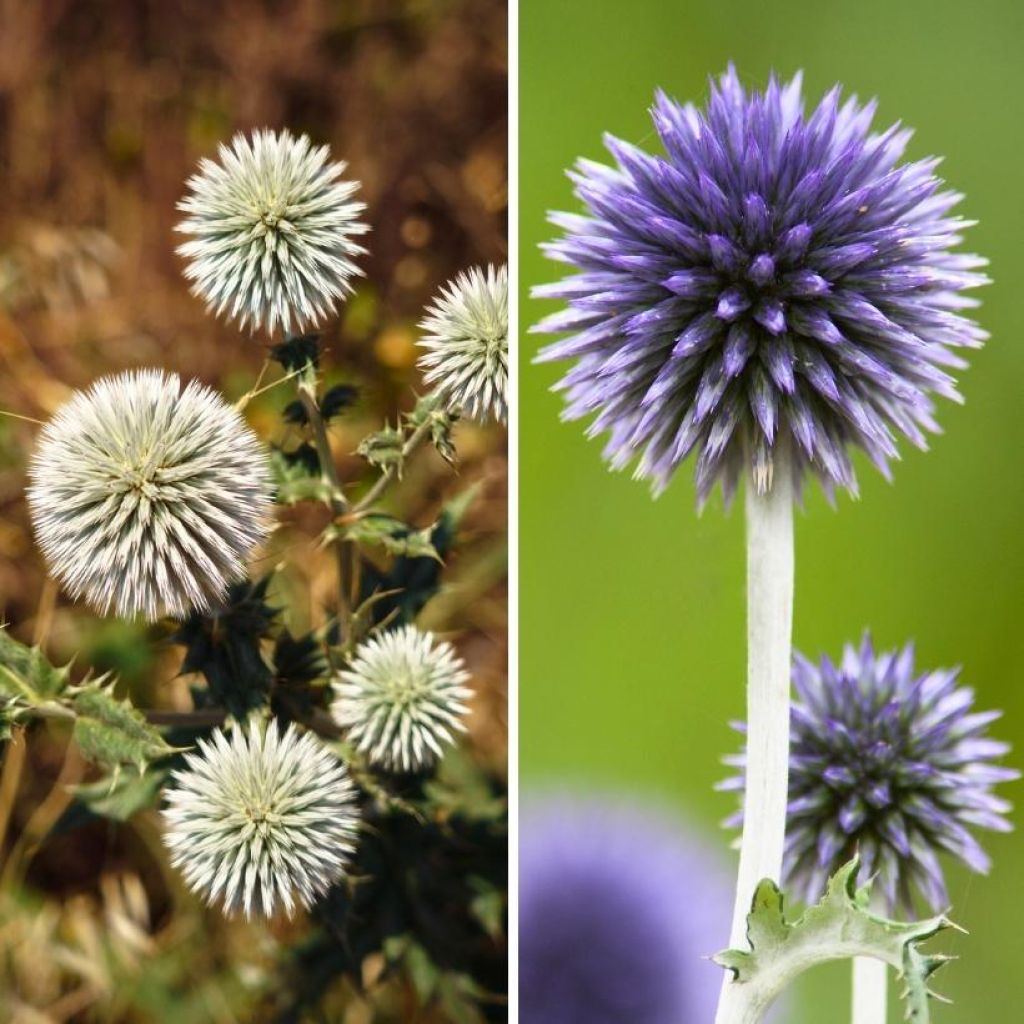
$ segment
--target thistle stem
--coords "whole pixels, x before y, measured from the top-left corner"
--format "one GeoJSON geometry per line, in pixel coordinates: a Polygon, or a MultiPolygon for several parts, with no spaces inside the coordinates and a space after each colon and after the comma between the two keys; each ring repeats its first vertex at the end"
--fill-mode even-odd
{"type": "MultiPolygon", "coordinates": [[[[887,1019],[888,975],[885,961],[868,957],[854,957],[852,968],[852,993],[851,1020],[852,1024],[884,1024],[887,1019]]],[[[872,903],[872,909],[879,913],[885,909],[884,904],[876,891],[872,903]]]]}
{"type": "MultiPolygon", "coordinates": [[[[325,423],[313,389],[305,380],[301,380],[297,388],[297,392],[311,430],[318,456],[322,477],[329,490],[329,502],[332,513],[336,519],[346,515],[349,509],[338,475],[328,437],[325,423]]],[[[345,540],[340,538],[334,543],[338,569],[338,621],[347,631],[349,616],[349,599],[350,559],[345,540]]]]}
{"type": "Polygon", "coordinates": [[[335,516],[345,515],[349,508],[337,472],[324,421],[314,393],[303,382],[298,385],[297,391],[308,420],[320,463],[322,477],[330,492],[330,505],[335,516]]]}
{"type": "MultiPolygon", "coordinates": [[[[781,881],[788,791],[792,619],[794,576],[793,526],[793,488],[788,446],[782,438],[776,446],[773,470],[762,488],[749,481],[746,490],[747,559],[747,753],[743,827],[736,894],[730,937],[730,947],[746,949],[746,919],[757,884],[765,878],[781,881]]],[[[727,974],[724,980],[715,1024],[738,1024],[751,1019],[744,1010],[742,988],[727,974]]]]}

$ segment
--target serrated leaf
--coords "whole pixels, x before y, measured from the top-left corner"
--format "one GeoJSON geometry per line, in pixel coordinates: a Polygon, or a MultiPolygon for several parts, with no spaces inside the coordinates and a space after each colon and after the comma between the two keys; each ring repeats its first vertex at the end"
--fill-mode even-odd
{"type": "Polygon", "coordinates": [[[254,583],[246,581],[233,585],[224,606],[211,614],[195,613],[182,623],[173,640],[187,647],[182,667],[182,673],[201,672],[208,683],[208,690],[196,692],[197,706],[202,699],[208,704],[226,709],[230,715],[242,720],[253,710],[264,706],[267,702],[273,675],[262,654],[261,640],[270,635],[276,624],[277,610],[266,603],[266,593],[271,579],[269,575],[254,583]]]}
{"type": "Polygon", "coordinates": [[[404,433],[398,428],[387,426],[381,430],[369,435],[361,441],[357,448],[357,454],[376,467],[386,469],[394,467],[400,472],[403,459],[402,452],[404,441],[404,433]]]}
{"type": "Polygon", "coordinates": [[[21,701],[28,706],[37,706],[58,696],[66,687],[69,676],[69,667],[57,668],[50,664],[39,648],[23,644],[13,638],[6,627],[0,627],[0,700],[21,701]]]}
{"type": "Polygon", "coordinates": [[[408,557],[427,557],[440,561],[440,557],[432,541],[433,526],[421,529],[416,529],[391,516],[381,513],[370,513],[342,528],[343,535],[347,540],[357,543],[379,545],[392,554],[408,557]]]}
{"type": "MultiPolygon", "coordinates": [[[[321,416],[326,423],[354,404],[359,395],[359,389],[353,385],[345,384],[338,384],[328,389],[317,401],[321,416]]],[[[301,426],[308,424],[308,415],[305,407],[299,399],[288,404],[283,411],[282,416],[286,422],[301,426]]]]}
{"type": "Polygon", "coordinates": [[[314,334],[291,336],[284,341],[271,347],[270,352],[271,358],[277,362],[288,372],[300,371],[308,367],[315,369],[319,366],[320,347],[318,335],[314,334]]]}
{"type": "Polygon", "coordinates": [[[748,950],[729,949],[715,956],[714,961],[734,973],[734,984],[740,986],[746,1020],[758,1020],[784,988],[798,975],[821,962],[860,956],[878,958],[896,969],[905,984],[906,1019],[917,1024],[928,1024],[930,998],[939,998],[927,988],[928,978],[949,959],[921,952],[920,944],[955,925],[942,915],[918,922],[897,922],[878,915],[869,910],[869,887],[855,888],[859,864],[856,858],[840,869],[829,881],[824,898],[792,922],[785,919],[784,896],[772,880],[763,880],[758,887],[747,920],[748,950]]]}
{"type": "Polygon", "coordinates": [[[328,667],[323,651],[323,644],[312,632],[297,638],[293,637],[287,628],[283,628],[276,641],[272,658],[275,677],[279,683],[287,685],[296,685],[310,682],[326,674],[328,667]]]}
{"type": "Polygon", "coordinates": [[[443,459],[450,465],[454,465],[457,457],[455,448],[451,436],[454,425],[459,415],[442,407],[437,396],[432,393],[419,399],[412,413],[407,416],[410,427],[414,430],[428,424],[431,441],[443,459]]]}
{"type": "Polygon", "coordinates": [[[171,753],[175,749],[168,745],[160,734],[127,699],[120,699],[115,696],[112,682],[100,679],[71,690],[69,704],[76,716],[73,731],[75,741],[86,758],[106,768],[115,770],[124,765],[134,765],[141,774],[152,759],[171,753]]]}
{"type": "Polygon", "coordinates": [[[315,450],[310,444],[303,444],[290,451],[274,448],[270,457],[271,471],[278,503],[290,505],[305,501],[323,502],[330,498],[330,488],[321,475],[319,461],[315,450]]]}
{"type": "Polygon", "coordinates": [[[373,624],[378,625],[387,620],[394,620],[396,624],[411,623],[440,587],[443,562],[454,541],[459,524],[466,510],[478,492],[478,486],[473,486],[455,497],[445,505],[441,515],[430,530],[430,539],[437,556],[398,556],[387,570],[382,572],[369,563],[363,567],[361,596],[363,600],[382,593],[394,595],[375,604],[373,611],[373,624]]]}

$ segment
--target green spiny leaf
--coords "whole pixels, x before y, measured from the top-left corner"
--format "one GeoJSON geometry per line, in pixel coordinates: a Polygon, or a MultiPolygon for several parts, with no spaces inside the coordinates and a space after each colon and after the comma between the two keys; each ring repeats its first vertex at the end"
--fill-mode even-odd
{"type": "Polygon", "coordinates": [[[433,526],[418,530],[389,515],[378,513],[370,513],[343,527],[343,536],[352,542],[379,545],[392,554],[410,557],[428,557],[440,561],[440,557],[432,541],[433,526]]]}
{"type": "Polygon", "coordinates": [[[783,895],[773,881],[765,880],[758,886],[747,921],[748,950],[727,949],[713,959],[734,974],[734,983],[741,986],[750,1019],[758,1019],[780,993],[798,974],[821,962],[858,956],[877,957],[896,969],[903,978],[906,1019],[917,1024],[928,1024],[930,998],[940,998],[928,989],[928,978],[950,958],[922,953],[918,945],[947,929],[955,927],[944,915],[917,922],[897,922],[878,915],[869,910],[869,887],[856,889],[858,862],[856,858],[838,871],[829,881],[824,898],[792,923],[785,918],[783,895]]]}
{"type": "Polygon", "coordinates": [[[393,467],[400,473],[402,469],[404,437],[403,431],[395,427],[386,426],[381,430],[369,435],[361,441],[357,448],[357,453],[372,465],[385,469],[393,467]]]}
{"type": "Polygon", "coordinates": [[[315,449],[310,445],[304,444],[289,452],[276,448],[271,451],[270,464],[276,492],[276,499],[279,504],[293,505],[305,501],[323,502],[330,498],[330,489],[320,473],[319,463],[315,449]]]}
{"type": "Polygon", "coordinates": [[[454,425],[459,415],[440,406],[438,397],[431,393],[419,399],[413,411],[407,418],[410,427],[415,430],[428,423],[431,441],[443,459],[450,465],[454,465],[456,461],[456,451],[451,436],[454,425]]]}
{"type": "Polygon", "coordinates": [[[70,706],[76,716],[73,733],[76,742],[86,758],[106,768],[115,770],[124,765],[135,765],[141,775],[151,759],[165,755],[173,751],[160,734],[127,699],[120,699],[115,696],[113,682],[100,678],[70,690],[70,706]]]}
{"type": "Polygon", "coordinates": [[[0,739],[9,738],[12,724],[26,713],[55,701],[66,688],[69,677],[69,666],[55,668],[46,658],[38,647],[30,647],[12,638],[6,627],[0,627],[0,739]]]}
{"type": "Polygon", "coordinates": [[[0,699],[21,700],[34,706],[54,698],[60,694],[66,686],[69,675],[68,667],[57,668],[51,665],[38,647],[30,647],[12,638],[6,627],[0,627],[0,699]]]}

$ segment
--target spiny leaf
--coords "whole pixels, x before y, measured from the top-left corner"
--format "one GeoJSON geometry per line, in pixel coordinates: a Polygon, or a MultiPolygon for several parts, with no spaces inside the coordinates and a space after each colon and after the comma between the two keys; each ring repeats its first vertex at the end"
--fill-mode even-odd
{"type": "Polygon", "coordinates": [[[944,930],[955,927],[944,915],[917,922],[897,922],[878,915],[869,910],[869,887],[856,888],[858,862],[856,858],[840,869],[829,881],[824,898],[792,923],[785,918],[783,895],[772,880],[763,880],[758,887],[747,920],[748,950],[729,949],[715,956],[714,961],[732,972],[750,1011],[747,1019],[758,1019],[780,993],[798,974],[821,962],[858,956],[877,957],[896,969],[903,978],[906,1019],[917,1024],[928,1024],[930,998],[939,998],[926,987],[929,977],[950,958],[922,953],[918,945],[944,930]]]}
{"type": "Polygon", "coordinates": [[[123,765],[134,765],[141,775],[150,761],[173,751],[160,734],[127,699],[120,699],[115,696],[112,682],[105,679],[98,679],[71,690],[69,703],[76,716],[73,733],[76,742],[86,758],[104,767],[115,770],[123,765]]]}
{"type": "Polygon", "coordinates": [[[385,469],[395,467],[400,474],[403,460],[402,452],[404,441],[404,432],[396,427],[386,426],[384,428],[364,438],[357,447],[357,453],[372,465],[385,469]]]}
{"type": "Polygon", "coordinates": [[[442,407],[437,396],[432,393],[419,399],[413,411],[407,418],[410,427],[415,430],[429,422],[431,441],[443,459],[450,465],[454,465],[456,461],[456,451],[451,436],[454,425],[459,415],[442,407]]]}
{"type": "Polygon", "coordinates": [[[319,336],[315,334],[290,336],[282,343],[273,346],[270,350],[271,358],[276,361],[288,372],[300,371],[309,366],[315,369],[319,366],[320,347],[319,342],[319,336]]]}
{"type": "Polygon", "coordinates": [[[0,700],[21,700],[34,706],[58,696],[66,686],[69,676],[69,667],[57,668],[51,665],[38,647],[30,647],[12,638],[6,626],[0,626],[0,700]]]}
{"type": "Polygon", "coordinates": [[[380,513],[370,513],[343,528],[343,535],[349,540],[358,543],[379,545],[390,553],[408,557],[428,557],[440,561],[440,557],[432,541],[433,526],[422,529],[416,529],[391,516],[380,513]]]}
{"type": "Polygon", "coordinates": [[[224,607],[209,615],[194,614],[183,623],[173,639],[187,648],[182,673],[201,672],[207,680],[208,692],[194,691],[194,700],[223,708],[236,718],[246,718],[249,712],[266,704],[272,680],[272,674],[262,655],[261,640],[270,635],[276,624],[277,610],[265,601],[270,575],[254,583],[246,581],[232,586],[224,607]]]}
{"type": "MultiPolygon", "coordinates": [[[[354,404],[359,395],[359,389],[353,385],[345,384],[339,384],[330,388],[319,398],[318,403],[321,416],[326,423],[354,404]]],[[[308,421],[308,417],[305,407],[301,401],[295,400],[287,405],[282,414],[284,421],[298,425],[305,425],[308,421]]]]}
{"type": "Polygon", "coordinates": [[[318,457],[314,448],[308,444],[303,444],[290,451],[274,448],[271,452],[270,464],[278,503],[290,505],[305,501],[325,502],[330,496],[330,488],[321,475],[318,457]]]}
{"type": "Polygon", "coordinates": [[[460,522],[468,507],[478,492],[478,488],[474,486],[456,496],[445,505],[441,515],[430,530],[430,541],[437,556],[397,556],[387,571],[382,572],[368,562],[363,567],[361,597],[365,600],[378,593],[389,593],[394,595],[375,604],[373,611],[373,624],[377,625],[394,618],[396,625],[414,621],[424,606],[439,589],[442,563],[452,545],[460,522]]]}
{"type": "Polygon", "coordinates": [[[273,654],[274,675],[279,683],[287,685],[296,685],[310,682],[319,678],[326,674],[328,666],[323,652],[323,643],[315,634],[309,633],[297,638],[293,637],[287,628],[283,628],[276,641],[273,654]]]}
{"type": "Polygon", "coordinates": [[[66,688],[69,677],[69,666],[55,668],[46,658],[38,647],[30,647],[15,640],[4,626],[0,626],[0,740],[9,738],[12,724],[32,709],[53,703],[66,688]]]}

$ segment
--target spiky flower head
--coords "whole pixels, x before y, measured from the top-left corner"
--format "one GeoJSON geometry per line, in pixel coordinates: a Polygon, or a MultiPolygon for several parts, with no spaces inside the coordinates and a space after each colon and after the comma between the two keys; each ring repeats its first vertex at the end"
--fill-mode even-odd
{"type": "Polygon", "coordinates": [[[575,266],[580,273],[534,291],[535,296],[567,300],[569,308],[542,321],[536,330],[571,334],[543,350],[540,359],[576,361],[559,385],[567,395],[566,419],[596,414],[589,433],[610,432],[604,455],[616,469],[639,459],[635,473],[662,490],[685,457],[694,452],[696,483],[703,502],[719,480],[728,501],[743,474],[768,489],[779,444],[788,445],[797,483],[810,468],[831,496],[835,486],[856,490],[850,449],[861,448],[886,475],[900,433],[921,448],[934,423],[934,396],[959,398],[948,369],[966,365],[955,350],[978,347],[986,335],[960,311],[977,303],[961,293],[988,280],[976,271],[986,261],[953,251],[967,222],[949,213],[961,197],[934,175],[938,159],[899,163],[911,133],[897,125],[877,134],[870,130],[876,106],[831,90],[811,114],[804,111],[799,74],[785,86],[772,77],[764,92],[747,92],[732,67],[712,87],[706,109],[676,103],[659,91],[651,115],[666,154],[654,156],[609,135],[605,140],[617,167],[581,160],[572,178],[588,215],[552,214],[565,237],[546,246],[549,257],[575,266]]]}
{"type": "Polygon", "coordinates": [[[420,325],[425,334],[417,343],[426,350],[417,363],[425,372],[425,382],[434,385],[435,392],[447,406],[481,422],[491,417],[504,424],[507,418],[508,341],[508,266],[490,266],[466,271],[444,286],[420,325]]]}
{"type": "MultiPolygon", "coordinates": [[[[1008,751],[1008,745],[987,737],[988,726],[1001,715],[999,711],[973,712],[974,692],[958,683],[959,669],[915,670],[913,645],[877,655],[868,634],[859,646],[847,645],[839,665],[824,656],[817,665],[796,654],[792,676],[798,699],[792,705],[789,798],[784,872],[786,884],[795,886],[809,903],[822,895],[827,878],[859,851],[861,883],[875,874],[889,908],[912,911],[915,890],[935,912],[949,906],[939,855],[950,854],[978,873],[986,873],[991,862],[971,831],[977,827],[1002,832],[1011,830],[1006,815],[1011,806],[993,793],[994,784],[1018,778],[1019,772],[994,763],[1008,751]]],[[[742,791],[745,756],[725,759],[742,771],[720,787],[742,791]]],[[[741,824],[742,813],[728,823],[741,824]]]]}
{"type": "Polygon", "coordinates": [[[355,793],[344,764],[311,733],[299,733],[293,723],[282,732],[275,721],[264,727],[254,721],[247,727],[237,726],[228,734],[217,728],[207,740],[198,740],[198,753],[185,754],[186,768],[172,772],[172,785],[166,790],[165,837],[173,865],[182,871],[187,885],[212,905],[220,905],[227,914],[273,916],[282,909],[290,918],[299,904],[308,908],[342,877],[354,848],[358,822],[355,793]]]}
{"type": "Polygon", "coordinates": [[[177,249],[188,262],[185,272],[194,292],[218,315],[225,314],[243,327],[290,330],[320,323],[352,289],[351,280],[361,272],[353,260],[365,251],[354,239],[369,229],[358,220],[366,205],[352,198],[360,184],[343,179],[346,163],[332,161],[328,146],[314,146],[306,135],[261,130],[248,135],[237,133],[229,146],[219,146],[219,163],[205,157],[186,185],[190,192],[177,206],[187,216],[176,229],[190,238],[177,249]]]}
{"type": "Polygon", "coordinates": [[[450,643],[436,640],[432,634],[408,625],[372,637],[361,644],[347,669],[340,672],[334,686],[333,717],[356,746],[374,764],[393,771],[411,772],[429,767],[453,739],[453,733],[465,730],[463,719],[471,691],[465,686],[470,676],[450,643]]]}
{"type": "Polygon", "coordinates": [[[234,408],[208,387],[159,370],[139,370],[102,378],[63,405],[41,432],[29,468],[28,504],[36,536],[53,576],[76,598],[82,598],[98,613],[153,620],[165,615],[182,618],[192,610],[206,610],[223,598],[229,584],[245,576],[247,558],[270,531],[272,503],[269,463],[262,443],[234,408]]]}
{"type": "Polygon", "coordinates": [[[728,929],[729,887],[720,864],[672,816],[660,810],[601,794],[584,795],[563,793],[525,803],[520,826],[519,869],[519,993],[522,1021],[549,1024],[665,1024],[712,1021],[722,977],[706,956],[724,942],[728,929]]]}

